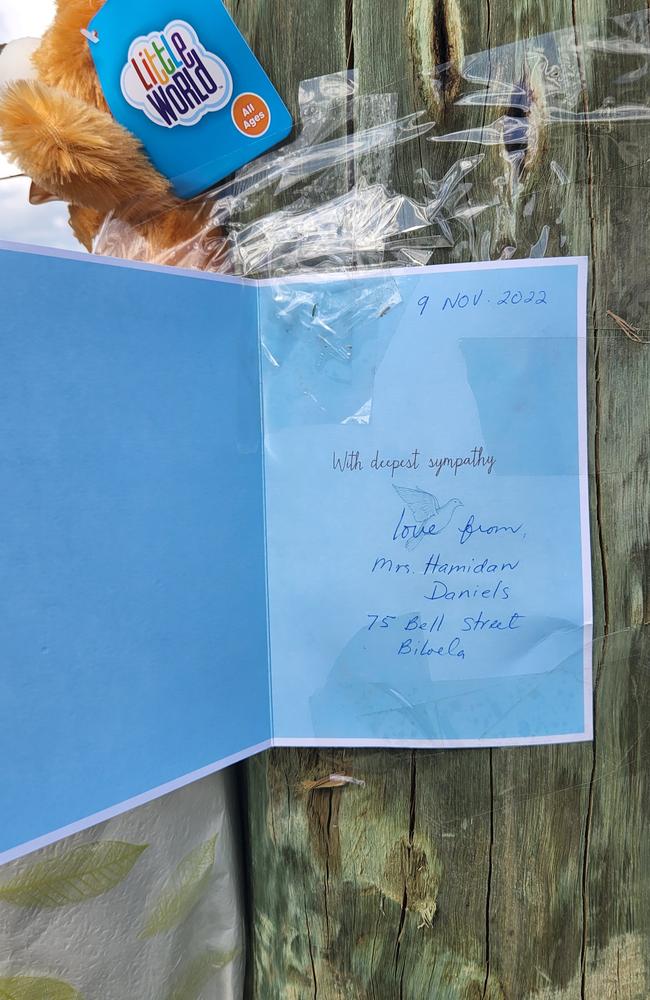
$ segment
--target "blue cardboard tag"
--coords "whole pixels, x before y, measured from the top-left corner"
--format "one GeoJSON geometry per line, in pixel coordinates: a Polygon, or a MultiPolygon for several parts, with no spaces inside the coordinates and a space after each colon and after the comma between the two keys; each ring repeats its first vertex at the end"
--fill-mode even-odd
{"type": "Polygon", "coordinates": [[[120,0],[108,0],[87,27],[88,42],[107,103],[116,119],[140,139],[153,163],[171,181],[178,195],[187,199],[199,193],[284,139],[292,129],[292,117],[220,0],[120,0]]]}

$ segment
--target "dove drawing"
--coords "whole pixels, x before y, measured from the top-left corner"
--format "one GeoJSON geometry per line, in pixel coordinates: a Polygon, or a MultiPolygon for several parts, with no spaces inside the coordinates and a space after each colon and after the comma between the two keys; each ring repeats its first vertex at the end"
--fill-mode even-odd
{"type": "Polygon", "coordinates": [[[441,505],[436,496],[419,488],[412,489],[393,484],[394,488],[406,506],[401,516],[393,535],[394,540],[404,540],[406,548],[411,552],[425,537],[440,534],[450,523],[456,511],[463,504],[459,499],[453,498],[441,505]],[[410,510],[414,523],[410,524],[405,522],[406,508],[410,510]]]}

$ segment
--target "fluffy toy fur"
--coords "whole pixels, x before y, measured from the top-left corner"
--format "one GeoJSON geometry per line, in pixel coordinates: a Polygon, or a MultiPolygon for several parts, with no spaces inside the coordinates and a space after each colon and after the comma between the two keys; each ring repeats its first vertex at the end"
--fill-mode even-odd
{"type": "Polygon", "coordinates": [[[107,217],[113,220],[110,237],[113,252],[127,257],[210,269],[219,267],[220,243],[217,231],[209,232],[210,201],[205,198],[183,203],[173,195],[168,181],[153,166],[136,138],[113,119],[107,107],[82,28],[86,27],[105,0],[57,0],[56,19],[33,56],[37,79],[12,82],[0,92],[0,133],[3,151],[33,181],[31,199],[35,204],[51,198],[69,203],[71,225],[78,240],[90,250],[107,217]]]}

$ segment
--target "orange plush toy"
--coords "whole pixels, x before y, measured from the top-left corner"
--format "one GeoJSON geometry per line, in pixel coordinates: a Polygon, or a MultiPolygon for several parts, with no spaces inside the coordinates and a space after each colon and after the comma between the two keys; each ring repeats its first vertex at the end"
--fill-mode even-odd
{"type": "Polygon", "coordinates": [[[174,196],[169,181],[155,169],[137,139],[114,120],[105,101],[83,31],[105,0],[58,0],[56,19],[21,71],[14,68],[7,83],[0,87],[0,135],[3,153],[33,180],[30,197],[33,203],[61,199],[69,204],[70,223],[77,239],[90,251],[107,217],[114,220],[110,236],[111,250],[124,257],[205,269],[220,269],[222,246],[218,230],[209,225],[213,202],[204,197],[185,203],[174,196]]]}

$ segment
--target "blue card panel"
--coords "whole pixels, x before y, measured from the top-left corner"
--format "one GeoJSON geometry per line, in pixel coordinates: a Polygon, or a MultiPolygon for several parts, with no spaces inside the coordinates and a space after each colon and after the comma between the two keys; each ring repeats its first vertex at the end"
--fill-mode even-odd
{"type": "Polygon", "coordinates": [[[71,259],[1,250],[2,334],[0,341],[0,801],[0,853],[47,834],[270,739],[256,290],[236,283],[79,258],[71,259]]]}
{"type": "Polygon", "coordinates": [[[265,406],[270,630],[275,737],[283,743],[440,745],[444,746],[543,742],[589,738],[591,731],[591,595],[587,487],[584,260],[534,260],[283,284],[262,290],[262,333],[275,362],[265,373],[265,406]]]}

